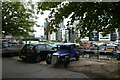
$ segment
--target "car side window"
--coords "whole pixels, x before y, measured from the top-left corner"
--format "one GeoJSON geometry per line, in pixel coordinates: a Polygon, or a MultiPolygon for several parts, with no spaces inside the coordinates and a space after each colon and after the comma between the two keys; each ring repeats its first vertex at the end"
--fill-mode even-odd
{"type": "Polygon", "coordinates": [[[52,46],[48,45],[46,45],[47,49],[48,50],[52,50],[52,46]]]}
{"type": "Polygon", "coordinates": [[[38,46],[36,46],[35,49],[38,54],[40,51],[38,46]]]}
{"type": "Polygon", "coordinates": [[[42,50],[46,50],[46,46],[44,45],[38,45],[38,49],[42,51],[42,50]]]}
{"type": "Polygon", "coordinates": [[[75,49],[75,46],[71,46],[71,50],[75,49]]]}

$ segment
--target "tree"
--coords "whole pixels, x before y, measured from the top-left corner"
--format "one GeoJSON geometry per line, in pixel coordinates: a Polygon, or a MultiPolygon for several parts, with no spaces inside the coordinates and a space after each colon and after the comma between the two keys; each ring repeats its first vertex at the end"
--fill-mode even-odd
{"type": "Polygon", "coordinates": [[[34,10],[34,5],[30,3],[27,3],[25,4],[21,2],[2,2],[2,33],[5,35],[21,36],[24,36],[25,37],[29,35],[28,32],[33,32],[36,30],[32,30],[31,27],[32,27],[36,24],[37,25],[35,20],[37,17],[33,14],[35,13],[34,10]]]}
{"type": "Polygon", "coordinates": [[[116,27],[117,28],[119,32],[120,30],[120,10],[119,6],[120,8],[120,3],[116,2],[66,2],[68,1],[59,3],[52,2],[48,2],[38,3],[38,6],[39,10],[50,10],[51,12],[48,18],[47,19],[48,23],[49,21],[48,29],[49,27],[49,31],[53,31],[55,29],[59,28],[59,23],[60,23],[66,18],[70,17],[71,21],[67,23],[68,29],[69,27],[68,25],[72,25],[75,21],[79,21],[79,22],[75,29],[76,31],[79,30],[81,34],[80,38],[81,37],[90,36],[89,34],[94,30],[97,30],[99,32],[104,32],[104,34],[115,32],[116,27]],[[73,16],[70,16],[71,15],[73,16]]]}

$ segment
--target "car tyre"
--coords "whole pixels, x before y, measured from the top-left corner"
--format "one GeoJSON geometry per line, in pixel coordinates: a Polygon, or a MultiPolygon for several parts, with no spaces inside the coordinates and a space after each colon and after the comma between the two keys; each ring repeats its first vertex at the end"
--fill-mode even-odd
{"type": "Polygon", "coordinates": [[[15,53],[12,53],[8,55],[11,57],[15,56],[15,53]]]}
{"type": "Polygon", "coordinates": [[[64,63],[64,67],[67,68],[70,62],[70,60],[68,56],[66,59],[65,57],[64,63]]]}
{"type": "Polygon", "coordinates": [[[76,61],[79,61],[79,55],[76,56],[76,61]]]}
{"type": "Polygon", "coordinates": [[[56,56],[52,56],[51,63],[51,64],[53,67],[57,67],[58,61],[58,57],[56,56]]]}

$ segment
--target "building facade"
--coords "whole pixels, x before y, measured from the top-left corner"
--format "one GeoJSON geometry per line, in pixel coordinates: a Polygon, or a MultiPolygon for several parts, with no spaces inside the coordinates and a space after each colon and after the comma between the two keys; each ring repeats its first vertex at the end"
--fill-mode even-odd
{"type": "MultiPolygon", "coordinates": [[[[78,29],[78,31],[74,31],[72,30],[76,27],[72,25],[71,25],[69,29],[66,29],[65,25],[63,24],[65,23],[60,23],[59,27],[61,28],[56,32],[51,33],[53,34],[45,35],[45,36],[47,40],[54,40],[64,42],[64,41],[69,42],[75,42],[75,39],[80,36],[80,33],[78,29]]],[[[115,32],[110,34],[106,34],[104,37],[102,34],[102,32],[98,32],[94,30],[94,31],[90,33],[91,35],[89,37],[87,36],[81,39],[81,41],[113,41],[120,40],[120,32],[115,32]]],[[[44,23],[45,29],[47,27],[48,23],[46,22],[44,23]]]]}

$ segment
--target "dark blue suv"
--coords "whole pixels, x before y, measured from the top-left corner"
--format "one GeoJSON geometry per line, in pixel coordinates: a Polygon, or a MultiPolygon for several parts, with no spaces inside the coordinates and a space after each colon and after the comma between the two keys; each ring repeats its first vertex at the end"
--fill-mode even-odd
{"type": "Polygon", "coordinates": [[[60,63],[63,62],[64,63],[64,67],[67,67],[71,59],[76,59],[78,62],[79,58],[79,54],[77,50],[76,45],[75,43],[60,43],[62,44],[58,44],[57,47],[57,51],[56,52],[52,54],[48,54],[46,59],[46,63],[49,64],[53,65],[54,66],[55,66],[60,63]]]}

